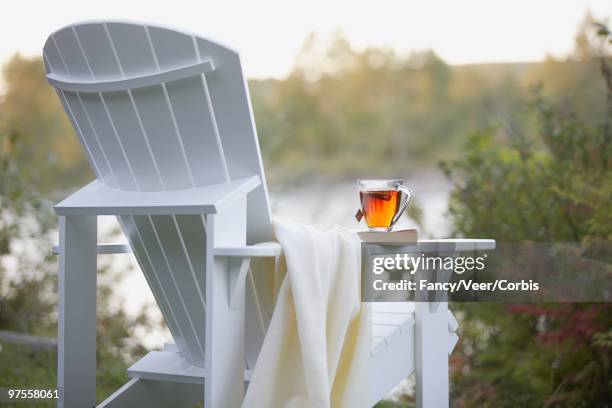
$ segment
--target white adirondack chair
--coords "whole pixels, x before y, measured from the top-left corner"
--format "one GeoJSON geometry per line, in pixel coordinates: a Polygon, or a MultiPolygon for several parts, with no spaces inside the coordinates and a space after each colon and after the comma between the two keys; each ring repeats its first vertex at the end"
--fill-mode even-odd
{"type": "MultiPolygon", "coordinates": [[[[54,86],[98,178],[54,207],[60,218],[59,333],[58,386],[63,394],[59,407],[91,407],[95,405],[95,380],[96,254],[134,252],[175,341],[160,351],[153,351],[128,369],[131,380],[102,403],[101,407],[188,407],[204,399],[206,407],[239,407],[262,341],[270,311],[269,301],[253,288],[256,278],[248,274],[251,257],[278,257],[281,247],[272,242],[268,195],[248,90],[237,52],[199,36],[154,25],[119,21],[93,21],[71,25],[51,34],[43,49],[48,81],[54,86]],[[130,245],[97,245],[97,215],[117,215],[130,245]]],[[[372,332],[373,340],[370,403],[374,404],[416,369],[419,406],[448,406],[448,354],[455,345],[457,324],[444,302],[430,303],[375,303],[372,332]]],[[[490,248],[491,242],[459,242],[467,250],[490,248]]]]}

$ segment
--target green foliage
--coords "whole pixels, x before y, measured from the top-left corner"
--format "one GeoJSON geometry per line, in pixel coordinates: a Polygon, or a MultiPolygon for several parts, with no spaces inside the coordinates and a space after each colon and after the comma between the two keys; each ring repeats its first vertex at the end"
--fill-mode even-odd
{"type": "MultiPolygon", "coordinates": [[[[46,389],[55,389],[57,385],[56,371],[57,355],[56,351],[34,351],[28,346],[6,343],[1,343],[0,348],[0,377],[3,387],[46,389]]],[[[102,359],[98,358],[97,376],[98,380],[96,386],[97,400],[101,401],[129,380],[124,362],[114,356],[106,356],[102,359]]],[[[53,407],[57,404],[50,402],[29,402],[14,405],[20,407],[53,407]]]]}
{"type": "Polygon", "coordinates": [[[49,249],[36,256],[31,256],[23,246],[32,243],[50,248],[51,244],[47,233],[51,223],[48,206],[42,198],[30,189],[21,177],[21,168],[15,159],[21,152],[22,135],[15,130],[8,133],[0,133],[0,261],[8,259],[19,266],[19,276],[9,277],[5,262],[0,262],[0,328],[42,334],[47,332],[51,326],[49,311],[53,304],[53,298],[48,295],[53,288],[49,265],[49,249]],[[40,214],[39,218],[34,218],[33,214],[40,214]],[[27,296],[33,293],[39,296],[27,296]]]}
{"type": "Polygon", "coordinates": [[[400,403],[384,400],[378,403],[373,407],[376,408],[411,408],[415,406],[417,406],[413,403],[400,403]]]}
{"type": "Polygon", "coordinates": [[[612,144],[604,126],[590,127],[571,114],[547,103],[538,96],[532,105],[538,114],[541,139],[531,140],[521,133],[502,133],[489,130],[472,134],[465,146],[465,159],[452,163],[443,163],[443,169],[454,182],[455,188],[451,198],[450,211],[458,232],[467,236],[482,235],[490,236],[503,241],[515,241],[525,239],[540,241],[578,241],[597,238],[608,239],[612,233],[612,173],[609,168],[612,164],[612,144]]]}
{"type": "MultiPolygon", "coordinates": [[[[31,347],[5,343],[0,345],[0,377],[3,381],[3,387],[17,387],[21,388],[25,385],[38,389],[55,389],[57,385],[56,374],[56,364],[57,356],[55,352],[47,351],[32,352],[31,347]]],[[[52,402],[26,402],[13,405],[15,406],[36,408],[39,407],[51,407],[56,405],[52,402]]]]}
{"type": "MultiPolygon", "coordinates": [[[[595,124],[585,119],[568,101],[552,102],[543,97],[541,89],[534,90],[532,101],[527,105],[536,125],[534,134],[499,127],[473,133],[464,146],[462,159],[443,163],[442,167],[455,186],[449,208],[457,234],[474,237],[488,237],[503,241],[574,241],[586,243],[612,239],[612,83],[608,57],[604,54],[598,58],[602,75],[598,85],[605,91],[598,102],[604,115],[595,124]]],[[[607,406],[612,400],[612,353],[610,338],[612,323],[612,306],[608,304],[557,304],[539,305],[457,304],[456,309],[462,320],[459,349],[452,358],[453,399],[458,406],[480,406],[492,400],[501,406],[607,406]]]]}
{"type": "Polygon", "coordinates": [[[71,126],[53,89],[47,83],[41,58],[27,59],[17,55],[6,64],[3,70],[4,82],[6,86],[0,101],[0,132],[7,137],[17,136],[20,140],[19,148],[12,153],[16,162],[20,165],[20,178],[37,192],[47,194],[76,186],[93,177],[76,138],[70,142],[66,142],[73,139],[71,126]]]}

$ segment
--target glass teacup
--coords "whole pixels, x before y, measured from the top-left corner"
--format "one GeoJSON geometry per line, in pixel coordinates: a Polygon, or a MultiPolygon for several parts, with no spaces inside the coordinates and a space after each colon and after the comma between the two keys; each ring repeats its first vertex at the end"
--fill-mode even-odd
{"type": "Polygon", "coordinates": [[[375,180],[370,180],[358,180],[359,191],[360,195],[361,207],[356,216],[359,222],[363,216],[364,217],[370,231],[390,231],[399,219],[411,200],[413,195],[412,190],[403,185],[403,179],[375,180]]]}

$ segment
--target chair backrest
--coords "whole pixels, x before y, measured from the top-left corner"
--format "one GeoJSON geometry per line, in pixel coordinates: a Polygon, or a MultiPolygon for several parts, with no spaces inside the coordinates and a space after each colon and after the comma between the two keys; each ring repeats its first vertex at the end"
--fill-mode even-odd
{"type": "Polygon", "coordinates": [[[161,191],[208,185],[255,175],[260,175],[262,186],[248,196],[248,240],[251,244],[271,239],[270,212],[266,184],[248,90],[238,53],[203,37],[154,25],[119,21],[91,21],[65,27],[52,34],[45,44],[43,54],[49,80],[56,88],[98,178],[108,185],[126,190],[161,191]]]}
{"type": "MultiPolygon", "coordinates": [[[[165,191],[190,188],[225,182],[258,174],[263,184],[247,196],[247,242],[254,243],[271,240],[272,235],[268,195],[248,91],[238,53],[202,37],[154,25],[119,21],[92,21],[67,26],[52,34],[45,44],[43,54],[49,82],[55,87],[98,179],[108,185],[119,189],[143,191],[165,191]]],[[[199,366],[204,366],[204,254],[206,227],[203,216],[121,216],[120,222],[178,346],[187,360],[199,366]]]]}

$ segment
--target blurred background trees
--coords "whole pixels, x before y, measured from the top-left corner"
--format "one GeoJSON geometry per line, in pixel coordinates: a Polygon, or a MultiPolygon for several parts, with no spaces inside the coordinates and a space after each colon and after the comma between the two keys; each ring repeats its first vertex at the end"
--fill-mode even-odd
{"type": "MultiPolygon", "coordinates": [[[[250,81],[249,86],[266,169],[272,191],[290,183],[301,184],[331,183],[360,176],[383,177],[419,171],[438,171],[438,161],[454,186],[448,209],[456,236],[484,236],[501,240],[581,241],[610,240],[612,233],[612,184],[611,159],[612,99],[610,87],[610,40],[605,28],[587,18],[577,34],[575,52],[563,59],[548,58],[540,63],[491,64],[450,66],[429,49],[404,56],[387,49],[356,50],[339,34],[330,39],[309,36],[288,78],[250,81]]],[[[41,59],[16,56],[4,66],[0,102],[0,329],[54,337],[56,332],[56,259],[49,254],[56,223],[49,204],[94,178],[53,89],[47,85],[41,59]]],[[[549,305],[519,306],[455,304],[462,317],[460,346],[452,356],[452,395],[455,406],[480,406],[489,400],[504,406],[605,406],[611,399],[612,310],[606,305],[549,305]]],[[[122,273],[107,264],[99,290],[98,339],[101,377],[108,380],[97,388],[101,397],[126,381],[124,367],[145,351],[134,335],[139,329],[148,334],[158,323],[150,321],[144,311],[136,317],[128,316],[113,298],[114,285],[122,273]]],[[[55,385],[55,352],[41,352],[0,341],[0,385],[55,385]]]]}
{"type": "MultiPolygon", "coordinates": [[[[434,167],[439,160],[461,157],[465,136],[475,130],[501,124],[506,129],[534,134],[538,130],[524,116],[532,85],[542,83],[542,95],[555,100],[571,100],[577,115],[592,124],[604,114],[605,89],[602,88],[592,35],[592,22],[587,18],[577,37],[575,53],[564,59],[549,58],[541,63],[490,64],[449,66],[430,49],[400,56],[389,49],[368,49],[356,52],[340,33],[331,38],[320,38],[313,34],[307,39],[290,75],[284,79],[253,80],[249,83],[262,150],[271,184],[333,178],[350,178],[363,173],[385,176],[423,167],[434,167]]],[[[3,68],[4,83],[0,106],[0,130],[4,133],[19,132],[23,145],[16,160],[22,165],[22,177],[38,191],[48,196],[73,188],[93,177],[68,120],[52,88],[47,85],[41,58],[28,59],[17,55],[3,68]]]]}

